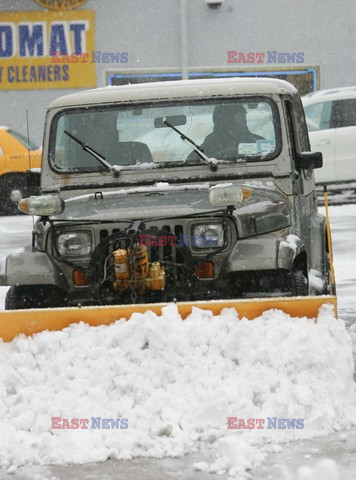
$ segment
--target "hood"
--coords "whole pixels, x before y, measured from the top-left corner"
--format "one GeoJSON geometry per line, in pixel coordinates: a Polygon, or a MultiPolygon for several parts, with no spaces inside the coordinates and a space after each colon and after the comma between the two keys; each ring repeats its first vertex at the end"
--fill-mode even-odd
{"type": "MultiPolygon", "coordinates": [[[[173,186],[166,184],[158,184],[154,187],[145,187],[84,195],[65,201],[65,210],[61,215],[56,217],[57,220],[79,220],[108,221],[144,220],[198,215],[210,211],[225,210],[225,206],[217,207],[212,206],[209,200],[209,189],[211,185],[207,183],[196,185],[173,186]]],[[[286,227],[291,224],[290,206],[286,198],[272,188],[265,185],[261,182],[242,183],[236,185],[252,189],[252,196],[240,204],[236,205],[233,214],[236,220],[239,236],[244,237],[264,233],[286,227]]],[[[225,183],[218,186],[232,185],[225,183]]]]}
{"type": "Polygon", "coordinates": [[[65,211],[56,219],[80,220],[78,219],[109,220],[132,220],[145,218],[170,217],[198,214],[205,211],[212,210],[217,210],[209,202],[209,184],[190,186],[167,186],[162,184],[155,187],[143,187],[132,189],[125,189],[114,191],[106,191],[95,194],[91,194],[75,197],[65,201],[65,211]]]}

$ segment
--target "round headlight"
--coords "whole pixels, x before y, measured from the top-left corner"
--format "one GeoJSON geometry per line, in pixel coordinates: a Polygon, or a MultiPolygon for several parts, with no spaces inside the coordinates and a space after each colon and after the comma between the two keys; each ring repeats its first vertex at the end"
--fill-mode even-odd
{"type": "Polygon", "coordinates": [[[91,235],[87,232],[78,232],[74,233],[63,233],[58,236],[57,245],[59,253],[63,256],[87,256],[91,251],[91,235]]]}

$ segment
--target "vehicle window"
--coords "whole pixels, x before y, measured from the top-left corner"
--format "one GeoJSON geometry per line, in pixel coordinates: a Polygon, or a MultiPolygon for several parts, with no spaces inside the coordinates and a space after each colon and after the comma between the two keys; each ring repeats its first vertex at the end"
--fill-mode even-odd
{"type": "Polygon", "coordinates": [[[332,128],[331,123],[332,100],[326,102],[322,102],[307,106],[304,108],[305,112],[308,131],[315,131],[327,129],[332,128]]]}
{"type": "Polygon", "coordinates": [[[356,99],[348,99],[344,100],[339,100],[337,103],[338,119],[336,127],[341,127],[356,126],[356,99]]]}
{"type": "Polygon", "coordinates": [[[174,164],[178,162],[185,164],[197,159],[191,143],[182,140],[181,136],[163,121],[170,120],[178,130],[202,147],[206,156],[223,160],[230,160],[243,158],[249,161],[268,160],[274,157],[280,148],[280,138],[278,112],[276,105],[268,99],[244,97],[244,99],[235,100],[200,102],[181,102],[125,107],[105,107],[78,109],[64,112],[58,115],[52,125],[54,143],[50,146],[52,166],[59,171],[75,170],[98,171],[103,169],[100,163],[82,148],[66,131],[91,147],[113,165],[126,166],[141,164],[140,168],[162,163],[174,164]]]}
{"type": "Polygon", "coordinates": [[[39,148],[36,144],[29,140],[23,135],[13,130],[9,129],[8,132],[11,135],[19,141],[25,148],[29,148],[31,150],[35,150],[39,148]]]}

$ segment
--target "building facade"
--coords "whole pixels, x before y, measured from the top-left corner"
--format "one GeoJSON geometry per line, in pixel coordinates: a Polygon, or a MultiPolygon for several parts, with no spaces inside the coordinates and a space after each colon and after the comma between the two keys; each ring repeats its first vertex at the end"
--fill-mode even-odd
{"type": "Polygon", "coordinates": [[[165,0],[0,0],[0,124],[7,125],[19,131],[26,132],[26,109],[29,117],[31,139],[41,144],[46,107],[56,97],[82,89],[135,82],[223,76],[270,76],[286,79],[296,85],[302,95],[316,89],[338,87],[356,84],[355,40],[356,6],[353,0],[302,0],[298,2],[289,0],[165,0]]]}

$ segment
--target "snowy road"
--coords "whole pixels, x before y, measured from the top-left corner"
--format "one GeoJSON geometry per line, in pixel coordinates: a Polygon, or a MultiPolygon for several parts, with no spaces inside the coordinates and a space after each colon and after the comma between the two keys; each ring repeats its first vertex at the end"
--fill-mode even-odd
{"type": "MultiPolygon", "coordinates": [[[[167,458],[160,460],[149,458],[138,458],[129,461],[121,460],[110,460],[106,462],[72,466],[43,467],[26,465],[13,472],[12,478],[26,480],[62,479],[73,478],[80,480],[101,479],[119,479],[132,480],[138,478],[143,480],[170,479],[204,479],[227,478],[227,475],[222,477],[193,470],[193,462],[205,460],[211,464],[215,459],[207,453],[205,459],[200,455],[188,455],[178,459],[167,458]]],[[[281,450],[268,455],[262,466],[255,468],[250,472],[254,480],[303,480],[327,478],[326,476],[306,476],[297,476],[297,470],[302,465],[313,467],[321,459],[327,457],[335,460],[339,470],[340,480],[351,480],[355,479],[356,463],[356,431],[352,430],[332,434],[318,439],[298,441],[283,446],[281,450]]],[[[334,251],[334,258],[340,317],[345,320],[353,340],[355,354],[356,351],[356,299],[356,258],[354,252],[356,241],[356,207],[351,205],[330,208],[334,251]]],[[[31,241],[32,218],[24,217],[0,217],[0,258],[15,248],[20,248],[31,241]]],[[[4,296],[7,288],[0,288],[0,309],[4,309],[4,296]]],[[[9,474],[0,470],[0,479],[9,478],[9,474]]],[[[333,480],[337,477],[329,476],[333,480]]]]}

